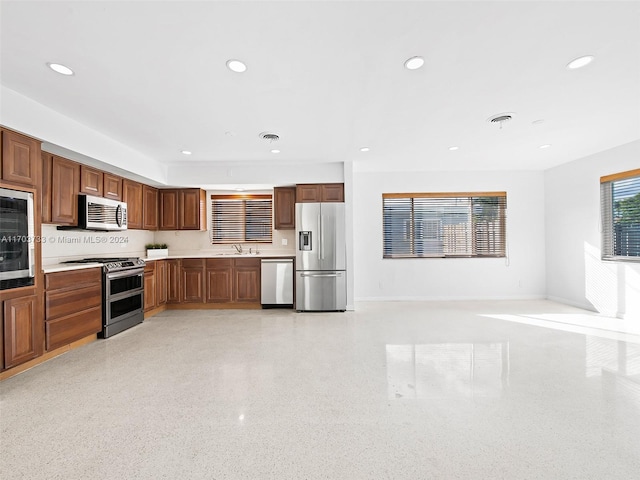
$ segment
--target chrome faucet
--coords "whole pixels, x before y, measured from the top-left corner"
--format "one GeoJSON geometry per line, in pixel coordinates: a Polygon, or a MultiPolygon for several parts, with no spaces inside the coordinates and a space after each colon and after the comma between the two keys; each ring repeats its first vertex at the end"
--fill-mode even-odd
{"type": "Polygon", "coordinates": [[[233,244],[233,246],[238,254],[241,254],[243,249],[241,244],[233,244]]]}

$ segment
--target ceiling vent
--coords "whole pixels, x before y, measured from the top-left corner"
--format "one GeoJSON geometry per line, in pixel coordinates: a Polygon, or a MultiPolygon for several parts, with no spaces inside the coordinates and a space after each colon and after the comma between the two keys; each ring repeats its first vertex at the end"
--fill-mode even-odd
{"type": "Polygon", "coordinates": [[[259,137],[270,142],[271,143],[279,140],[280,137],[276,134],[267,132],[263,132],[259,134],[259,137]]]}

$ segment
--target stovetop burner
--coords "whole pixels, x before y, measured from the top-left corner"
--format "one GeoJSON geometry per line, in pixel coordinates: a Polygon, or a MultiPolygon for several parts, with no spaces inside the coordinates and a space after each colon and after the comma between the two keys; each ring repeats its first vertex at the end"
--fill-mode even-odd
{"type": "Polygon", "coordinates": [[[107,272],[122,270],[144,266],[145,262],[139,258],[116,258],[114,257],[110,258],[99,257],[95,258],[89,258],[66,261],[62,263],[77,263],[81,264],[88,263],[99,263],[103,264],[103,269],[107,272]]]}

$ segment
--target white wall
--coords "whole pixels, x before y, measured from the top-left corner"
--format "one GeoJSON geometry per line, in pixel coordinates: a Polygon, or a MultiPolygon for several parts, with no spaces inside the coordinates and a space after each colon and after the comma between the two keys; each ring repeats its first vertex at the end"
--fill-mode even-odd
{"type": "Polygon", "coordinates": [[[640,141],[637,141],[550,169],[545,172],[546,260],[546,278],[548,295],[550,299],[594,310],[607,315],[640,320],[640,263],[601,262],[600,211],[600,176],[636,169],[640,167],[640,141]]]}
{"type": "Polygon", "coordinates": [[[370,300],[540,298],[545,297],[544,198],[544,176],[542,172],[355,172],[354,177],[354,241],[355,263],[355,300],[370,300]],[[507,238],[509,254],[508,259],[382,259],[382,194],[409,192],[453,192],[458,191],[507,191],[507,238]]]}

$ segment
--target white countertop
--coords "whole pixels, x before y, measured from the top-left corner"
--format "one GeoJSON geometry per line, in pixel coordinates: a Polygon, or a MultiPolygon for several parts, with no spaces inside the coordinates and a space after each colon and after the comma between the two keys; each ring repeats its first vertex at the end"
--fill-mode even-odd
{"type": "Polygon", "coordinates": [[[101,268],[103,264],[99,263],[70,264],[59,263],[59,264],[46,265],[42,267],[45,274],[59,272],[75,270],[91,268],[101,268]]]}
{"type": "Polygon", "coordinates": [[[145,261],[150,261],[168,259],[195,258],[295,258],[295,253],[278,253],[266,252],[268,253],[250,254],[203,253],[178,255],[172,255],[156,257],[145,257],[141,259],[145,261]]]}

